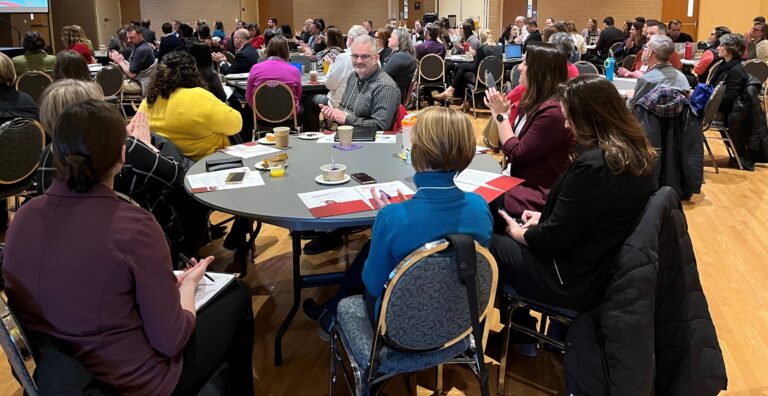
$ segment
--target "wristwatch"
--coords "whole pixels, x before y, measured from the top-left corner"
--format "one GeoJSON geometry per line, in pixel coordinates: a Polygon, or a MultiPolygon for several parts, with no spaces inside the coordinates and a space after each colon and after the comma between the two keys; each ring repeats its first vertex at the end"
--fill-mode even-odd
{"type": "Polygon", "coordinates": [[[496,116],[496,120],[499,122],[503,122],[509,119],[509,115],[506,113],[501,113],[496,116]]]}

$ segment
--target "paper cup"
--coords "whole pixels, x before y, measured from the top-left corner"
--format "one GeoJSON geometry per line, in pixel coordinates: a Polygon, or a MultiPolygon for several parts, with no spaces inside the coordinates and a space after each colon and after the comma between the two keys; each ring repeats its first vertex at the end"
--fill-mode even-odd
{"type": "Polygon", "coordinates": [[[309,72],[309,81],[313,83],[317,83],[318,79],[318,72],[315,70],[309,72]]]}
{"type": "Polygon", "coordinates": [[[273,129],[275,137],[275,146],[282,149],[287,148],[289,143],[289,133],[290,129],[287,127],[277,127],[273,129]]]}
{"type": "Polygon", "coordinates": [[[345,175],[346,166],[342,164],[336,164],[334,169],[333,164],[326,164],[320,167],[322,173],[323,179],[330,182],[343,180],[345,175]]]}
{"type": "Polygon", "coordinates": [[[352,146],[353,127],[344,125],[337,127],[337,132],[339,139],[340,146],[347,147],[352,146]]]}

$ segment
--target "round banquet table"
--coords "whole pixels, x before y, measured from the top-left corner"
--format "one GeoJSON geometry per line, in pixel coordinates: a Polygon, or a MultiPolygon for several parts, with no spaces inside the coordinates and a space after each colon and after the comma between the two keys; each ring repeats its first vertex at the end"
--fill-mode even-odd
{"type": "MultiPolygon", "coordinates": [[[[318,184],[314,178],[320,174],[320,166],[331,162],[332,155],[337,164],[347,165],[346,174],[365,172],[379,182],[401,181],[415,191],[416,187],[413,182],[414,169],[398,156],[401,146],[401,134],[397,134],[395,144],[366,142],[355,142],[363,147],[349,152],[334,148],[333,144],[319,143],[315,140],[302,140],[295,136],[290,137],[289,147],[283,151],[289,156],[284,178],[272,178],[267,171],[261,173],[265,186],[225,190],[192,194],[194,198],[212,209],[285,228],[291,230],[293,255],[293,305],[276,335],[274,360],[276,365],[282,364],[281,341],[301,302],[301,289],[305,288],[337,284],[343,276],[343,272],[301,275],[301,231],[334,229],[343,227],[366,226],[374,222],[377,210],[320,218],[314,217],[296,194],[332,188],[360,185],[352,179],[344,185],[327,186],[318,184]]],[[[474,156],[470,169],[500,173],[500,164],[486,153],[474,156]]],[[[206,160],[228,158],[228,154],[217,152],[197,162],[188,172],[188,176],[204,173],[206,160]]],[[[243,164],[251,170],[257,162],[274,154],[243,159],[243,164]]],[[[185,189],[190,190],[189,182],[185,180],[185,189]]],[[[247,262],[243,261],[243,270],[247,262]]]]}

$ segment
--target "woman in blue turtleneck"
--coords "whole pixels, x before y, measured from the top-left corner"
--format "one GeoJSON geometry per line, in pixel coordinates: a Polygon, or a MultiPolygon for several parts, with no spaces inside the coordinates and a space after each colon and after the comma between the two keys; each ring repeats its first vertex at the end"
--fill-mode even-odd
{"type": "MultiPolygon", "coordinates": [[[[385,195],[378,196],[374,193],[374,199],[380,208],[373,227],[371,241],[365,245],[347,272],[337,293],[331,300],[321,305],[308,298],[304,303],[305,314],[312,319],[318,321],[324,333],[328,333],[333,323],[338,302],[346,296],[364,292],[367,306],[372,307],[378,303],[390,273],[406,256],[424,244],[454,233],[470,234],[482,245],[488,246],[492,231],[492,219],[487,203],[478,194],[462,192],[454,183],[454,176],[465,169],[474,158],[476,145],[473,130],[469,121],[462,113],[442,107],[433,107],[420,112],[413,130],[412,141],[412,162],[416,172],[414,179],[417,189],[416,193],[411,199],[398,204],[391,204],[385,195]]],[[[369,308],[369,316],[374,323],[379,309],[369,308]]]]}

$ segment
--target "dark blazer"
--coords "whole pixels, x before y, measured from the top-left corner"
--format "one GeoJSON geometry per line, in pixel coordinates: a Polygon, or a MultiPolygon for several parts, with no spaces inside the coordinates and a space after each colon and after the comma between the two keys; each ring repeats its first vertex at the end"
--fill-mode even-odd
{"type": "Polygon", "coordinates": [[[532,252],[552,259],[552,265],[540,265],[542,279],[551,291],[544,302],[567,308],[581,309],[593,307],[603,299],[605,288],[610,280],[612,263],[622,243],[629,235],[637,218],[642,212],[654,189],[652,175],[635,176],[626,171],[616,175],[605,163],[602,150],[598,148],[591,148],[580,155],[552,187],[538,225],[527,230],[525,240],[532,252]]]}
{"type": "Polygon", "coordinates": [[[145,42],[155,45],[156,37],[156,33],[148,28],[142,28],[142,30],[145,42]]]}
{"type": "MultiPolygon", "coordinates": [[[[514,216],[520,216],[524,210],[542,211],[546,201],[549,190],[560,175],[566,170],[570,163],[570,156],[574,152],[576,144],[575,137],[571,131],[564,126],[564,118],[558,101],[548,100],[540,106],[531,116],[527,118],[519,137],[512,137],[505,142],[502,149],[511,166],[511,176],[518,177],[525,180],[525,182],[506,192],[504,199],[504,206],[507,211],[514,216]]],[[[523,114],[526,110],[521,108],[518,113],[523,114]]]]}
{"type": "Polygon", "coordinates": [[[159,61],[161,60],[164,55],[177,49],[184,47],[184,44],[178,36],[171,34],[172,35],[165,36],[161,38],[158,52],[157,57],[159,61]]]}
{"type": "Polygon", "coordinates": [[[259,58],[258,51],[252,47],[250,43],[246,43],[237,53],[232,63],[230,64],[225,64],[221,66],[220,70],[222,74],[246,73],[250,72],[252,66],[259,62],[259,58]]]}
{"type": "Polygon", "coordinates": [[[532,33],[531,32],[523,43],[523,51],[525,52],[526,48],[529,43],[538,42],[542,42],[542,36],[538,29],[532,33]]]}
{"type": "Polygon", "coordinates": [[[741,64],[741,58],[735,58],[728,62],[721,63],[717,68],[710,83],[712,86],[716,86],[719,82],[724,82],[725,86],[725,94],[722,102],[718,110],[725,116],[729,115],[734,103],[739,97],[746,87],[748,76],[741,64]]]}
{"type": "Polygon", "coordinates": [[[598,41],[596,44],[596,51],[602,56],[607,56],[608,52],[612,44],[619,42],[623,42],[626,38],[623,31],[613,26],[609,26],[601,31],[598,41]]]}
{"type": "Polygon", "coordinates": [[[400,91],[400,98],[402,104],[404,100],[417,67],[417,61],[411,53],[398,51],[392,54],[382,69],[395,81],[400,91]]]}

